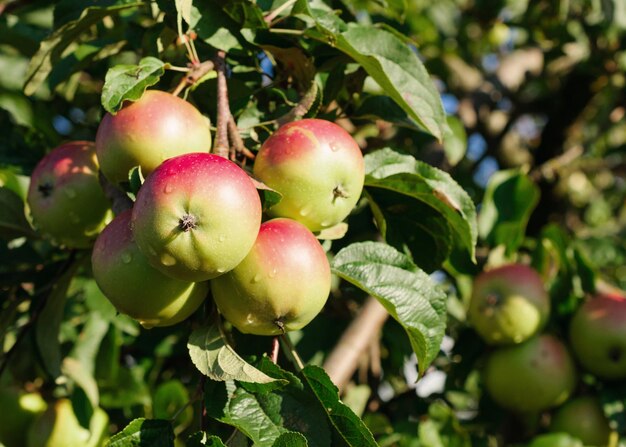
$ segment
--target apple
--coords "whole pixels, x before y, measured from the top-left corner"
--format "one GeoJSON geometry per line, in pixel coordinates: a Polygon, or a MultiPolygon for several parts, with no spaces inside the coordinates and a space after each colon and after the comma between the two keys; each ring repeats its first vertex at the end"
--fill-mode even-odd
{"type": "Polygon", "coordinates": [[[103,293],[121,313],[126,314],[139,321],[144,328],[173,325],[187,318],[202,304],[206,297],[209,289],[208,283],[195,283],[171,278],[151,266],[134,241],[130,226],[131,220],[131,210],[129,209],[118,215],[101,233],[94,244],[92,255],[92,270],[96,282],[103,293]]]}
{"type": "Polygon", "coordinates": [[[287,217],[301,222],[312,231],[318,231],[333,226],[345,219],[357,202],[363,189],[364,179],[364,161],[360,148],[351,136],[339,126],[331,122],[318,119],[306,119],[285,124],[266,140],[257,154],[253,168],[253,173],[256,178],[283,195],[282,200],[267,211],[273,217],[287,217]]]}
{"type": "Polygon", "coordinates": [[[226,319],[242,332],[258,335],[275,335],[294,330],[300,329],[310,322],[322,309],[330,293],[331,275],[329,263],[323,248],[313,234],[302,224],[291,219],[277,218],[262,224],[255,243],[249,253],[239,265],[229,272],[211,281],[211,286],[214,299],[220,311],[226,319]]]}
{"type": "Polygon", "coordinates": [[[156,90],[147,90],[136,102],[126,102],[122,109],[114,115],[107,113],[102,120],[98,128],[96,138],[96,149],[102,172],[109,181],[116,184],[128,181],[129,170],[139,165],[145,177],[165,160],[181,154],[193,152],[209,152],[211,148],[211,138],[209,121],[190,103],[172,94],[156,90]]]}
{"type": "Polygon", "coordinates": [[[27,201],[34,224],[38,230],[58,243],[73,248],[85,248],[91,246],[95,238],[111,217],[110,205],[100,185],[98,177],[98,165],[93,143],[85,141],[73,141],[58,146],[40,160],[32,174],[27,196],[27,201]]]}
{"type": "Polygon", "coordinates": [[[45,411],[47,405],[39,393],[26,393],[14,387],[4,387],[0,389],[0,408],[2,411],[2,416],[0,424],[0,444],[4,444],[7,447],[19,447],[24,445],[26,440],[26,431],[36,417],[45,411]]]}
{"type": "Polygon", "coordinates": [[[608,293],[598,295],[586,301],[578,308],[571,321],[570,328],[570,338],[572,349],[576,357],[585,369],[603,379],[611,380],[626,379],[626,297],[616,293],[608,293]]]}
{"type": "Polygon", "coordinates": [[[473,286],[468,312],[468,319],[478,333],[489,345],[505,345],[523,342],[537,333],[546,323],[550,310],[550,300],[541,278],[537,272],[530,267],[522,264],[509,264],[483,272],[476,277],[473,286]]]}
{"type": "Polygon", "coordinates": [[[100,408],[95,408],[90,421],[90,428],[85,428],[80,424],[74,412],[71,401],[66,398],[60,398],[34,421],[27,433],[27,447],[100,447],[107,436],[109,418],[106,412],[100,408]]]}
{"type": "Polygon", "coordinates": [[[234,163],[215,154],[193,153],[171,158],[160,165],[146,180],[138,192],[132,215],[132,226],[135,241],[153,266],[171,277],[189,281],[202,281],[214,278],[232,269],[243,260],[253,245],[259,230],[262,212],[260,198],[252,181],[245,172],[234,163]]]}
{"type": "Polygon", "coordinates": [[[611,429],[598,399],[593,396],[583,396],[571,400],[567,402],[555,412],[551,420],[550,431],[566,433],[579,439],[586,445],[600,446],[604,446],[608,444],[611,429]]]}
{"type": "Polygon", "coordinates": [[[583,447],[583,443],[579,440],[565,433],[549,433],[547,434],[543,434],[536,437],[528,444],[528,447],[583,447]]]}
{"type": "Polygon", "coordinates": [[[483,376],[486,389],[496,403],[505,408],[522,413],[527,413],[541,411],[558,405],[565,401],[572,392],[576,384],[576,371],[574,363],[565,345],[552,335],[543,334],[532,338],[521,344],[497,348],[488,356],[483,376]]]}

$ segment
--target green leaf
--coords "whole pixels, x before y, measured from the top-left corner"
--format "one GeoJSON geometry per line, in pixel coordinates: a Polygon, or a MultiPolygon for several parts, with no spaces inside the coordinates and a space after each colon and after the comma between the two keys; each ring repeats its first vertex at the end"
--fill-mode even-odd
{"type": "Polygon", "coordinates": [[[99,405],[99,391],[98,386],[92,374],[85,366],[85,365],[75,358],[67,357],[62,362],[61,370],[65,376],[66,376],[82,389],[87,397],[92,408],[97,408],[99,405]]]}
{"type": "Polygon", "coordinates": [[[423,129],[412,119],[408,115],[391,97],[383,95],[372,95],[365,98],[356,109],[354,113],[355,117],[367,119],[375,119],[379,118],[394,124],[416,130],[423,129]]]}
{"type": "Polygon", "coordinates": [[[174,447],[174,433],[171,425],[168,421],[162,420],[151,420],[143,418],[139,418],[134,420],[121,431],[112,437],[107,445],[109,447],[174,447]]]}
{"type": "Polygon", "coordinates": [[[189,436],[185,444],[186,447],[227,447],[218,436],[210,436],[203,432],[197,432],[189,436]]]}
{"type": "Polygon", "coordinates": [[[136,196],[144,181],[145,180],[140,166],[135,166],[130,170],[128,175],[129,181],[129,190],[132,194],[136,196]]]}
{"type": "Polygon", "coordinates": [[[190,25],[197,33],[199,38],[208,44],[217,49],[229,52],[234,49],[241,49],[246,42],[244,38],[241,34],[241,26],[236,22],[217,5],[210,1],[208,2],[197,2],[198,9],[194,9],[194,13],[190,25]]]}
{"type": "Polygon", "coordinates": [[[287,432],[282,434],[277,438],[272,447],[308,447],[308,443],[305,437],[301,433],[293,432],[287,432]]]}
{"type": "Polygon", "coordinates": [[[218,381],[235,380],[256,383],[269,383],[275,380],[242,359],[226,341],[218,325],[211,325],[194,330],[190,336],[188,344],[189,353],[192,361],[199,371],[213,380],[218,381]]]}
{"type": "Polygon", "coordinates": [[[138,100],[143,94],[147,87],[156,84],[164,73],[165,69],[165,64],[159,59],[152,57],[148,57],[141,59],[138,65],[118,65],[108,70],[102,92],[101,102],[105,110],[112,114],[114,114],[121,109],[125,100],[133,101],[138,100]]]}
{"type": "Polygon", "coordinates": [[[14,192],[5,186],[0,186],[0,209],[2,209],[0,216],[0,238],[8,240],[24,236],[31,237],[37,237],[37,235],[30,226],[25,216],[25,209],[23,200],[14,192]]]}
{"type": "Polygon", "coordinates": [[[266,185],[262,182],[251,177],[250,178],[257,189],[260,196],[263,211],[267,210],[278,203],[282,200],[282,194],[266,185]]]}
{"type": "Polygon", "coordinates": [[[444,140],[445,126],[445,116],[441,99],[427,71],[415,52],[393,33],[370,25],[354,25],[341,32],[336,25],[330,25],[316,17],[316,23],[321,33],[310,33],[311,37],[325,42],[346,54],[362,66],[367,72],[396,103],[407,113],[409,117],[440,141],[444,140]]]}
{"type": "Polygon", "coordinates": [[[155,391],[153,398],[153,417],[157,419],[171,420],[175,427],[177,432],[189,426],[193,419],[193,408],[189,405],[190,399],[188,391],[180,381],[173,379],[160,384],[155,391]]]}
{"type": "Polygon", "coordinates": [[[447,124],[444,134],[443,148],[450,166],[454,166],[460,162],[464,158],[467,148],[467,137],[463,123],[457,118],[453,116],[447,116],[446,120],[447,124]]]}
{"type": "MultiPolygon", "coordinates": [[[[474,262],[477,236],[476,209],[470,197],[448,174],[408,155],[404,155],[386,148],[366,155],[365,159],[366,169],[365,190],[374,200],[372,206],[380,229],[384,237],[397,248],[406,248],[413,254],[415,259],[429,260],[424,255],[440,259],[445,257],[452,247],[461,250],[474,262]],[[394,228],[395,222],[387,218],[394,215],[405,224],[412,224],[419,233],[406,234],[394,228]],[[439,250],[424,253],[420,246],[422,236],[431,242],[427,248],[439,250]],[[378,204],[379,198],[384,198],[384,203],[378,204]],[[415,256],[421,251],[422,259],[415,256]]],[[[419,264],[429,270],[439,266],[419,264]]]]}
{"type": "Polygon", "coordinates": [[[248,28],[255,29],[259,28],[264,29],[268,27],[267,23],[265,22],[262,11],[256,3],[248,0],[229,0],[223,3],[223,10],[243,28],[248,28]]]}
{"type": "Polygon", "coordinates": [[[332,262],[331,266],[334,273],[377,299],[395,320],[399,322],[406,332],[412,347],[417,357],[419,371],[422,375],[437,355],[445,332],[446,322],[446,296],[440,288],[404,254],[383,243],[375,242],[364,242],[352,244],[338,252],[332,262]]]}
{"type": "Polygon", "coordinates": [[[37,350],[45,370],[55,379],[61,374],[61,364],[62,356],[59,335],[60,328],[63,318],[68,289],[72,279],[81,262],[74,262],[54,283],[41,312],[35,326],[35,338],[37,350]]]}
{"type": "Polygon", "coordinates": [[[51,36],[41,42],[40,46],[36,54],[31,58],[26,77],[24,88],[25,95],[33,95],[47,78],[55,65],[61,58],[64,52],[69,45],[76,42],[81,33],[108,16],[114,15],[128,9],[144,5],[144,2],[134,2],[129,4],[117,5],[106,7],[89,7],[83,10],[79,18],[71,21],[65,24],[53,32],[51,36]]]}
{"type": "Polygon", "coordinates": [[[495,173],[490,179],[483,199],[481,211],[478,220],[478,228],[480,236],[493,246],[500,245],[505,245],[508,253],[515,253],[523,241],[528,221],[539,200],[540,190],[528,176],[518,170],[507,170],[495,173]]]}
{"type": "Polygon", "coordinates": [[[314,394],[339,438],[340,438],[343,444],[356,447],[378,446],[368,428],[358,416],[348,407],[340,401],[337,387],[332,382],[324,370],[318,366],[307,365],[300,373],[309,390],[314,394]]]}

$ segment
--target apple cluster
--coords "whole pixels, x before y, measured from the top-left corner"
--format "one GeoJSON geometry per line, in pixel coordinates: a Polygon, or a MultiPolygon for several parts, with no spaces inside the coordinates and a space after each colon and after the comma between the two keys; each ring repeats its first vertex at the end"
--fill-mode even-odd
{"type": "Polygon", "coordinates": [[[103,116],[94,142],[69,142],[51,151],[34,170],[27,200],[35,227],[61,245],[78,248],[92,247],[92,271],[98,286],[119,311],[138,320],[146,328],[176,324],[190,316],[204,301],[210,290],[222,315],[242,332],[268,336],[304,327],[322,310],[330,291],[331,274],[327,256],[314,233],[342,222],[360,198],[364,180],[363,155],[353,138],[337,124],[318,119],[306,119],[285,124],[264,142],[255,159],[252,175],[282,196],[281,201],[266,210],[269,220],[264,221],[262,203],[254,181],[237,163],[211,153],[210,122],[192,104],[166,92],[147,90],[137,102],[126,102],[119,112],[103,116]],[[147,178],[138,191],[133,206],[113,217],[99,174],[109,183],[123,190],[129,179],[129,173],[138,167],[147,178]]]}
{"type": "Polygon", "coordinates": [[[551,420],[550,431],[569,434],[583,441],[585,445],[607,445],[610,429],[597,396],[590,392],[575,396],[581,369],[604,381],[626,380],[626,296],[616,293],[600,293],[583,301],[571,319],[567,336],[542,332],[550,314],[550,297],[539,274],[531,267],[521,264],[510,264],[484,271],[475,278],[468,310],[468,319],[481,338],[492,347],[484,364],[483,379],[486,389],[493,400],[502,407],[523,414],[535,414],[558,406],[551,420]]]}

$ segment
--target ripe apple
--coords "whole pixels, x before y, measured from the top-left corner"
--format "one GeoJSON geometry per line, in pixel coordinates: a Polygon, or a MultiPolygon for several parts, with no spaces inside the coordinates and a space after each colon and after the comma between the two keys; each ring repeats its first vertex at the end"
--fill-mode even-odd
{"type": "Polygon", "coordinates": [[[96,137],[97,154],[103,174],[111,182],[117,184],[128,181],[128,173],[134,166],[141,166],[143,175],[147,175],[165,160],[181,154],[193,152],[209,152],[211,148],[211,138],[209,122],[194,106],[179,97],[163,91],[151,90],[145,92],[139,100],[125,103],[124,107],[114,115],[106,113],[99,126],[96,137]]]}
{"type": "Polygon", "coordinates": [[[584,447],[581,441],[565,433],[550,433],[546,434],[543,434],[536,437],[528,444],[528,447],[584,447]]]}
{"type": "Polygon", "coordinates": [[[626,379],[626,297],[615,293],[599,295],[584,302],[578,309],[571,320],[570,329],[570,338],[573,352],[584,368],[600,378],[611,380],[626,379]]]}
{"type": "Polygon", "coordinates": [[[144,328],[173,325],[187,318],[202,304],[208,293],[208,283],[195,283],[172,278],[153,268],[134,242],[130,226],[131,210],[126,210],[120,214],[104,229],[95,242],[92,254],[92,270],[96,282],[103,293],[121,313],[126,314],[139,321],[144,328]]]}
{"type": "Polygon", "coordinates": [[[495,402],[505,408],[518,412],[535,412],[559,405],[567,399],[576,385],[576,372],[573,360],[564,345],[555,336],[544,334],[532,338],[521,344],[498,348],[489,355],[484,370],[484,381],[487,390],[495,402]]]}
{"type": "Polygon", "coordinates": [[[85,248],[90,246],[97,235],[111,217],[110,205],[101,188],[98,177],[98,166],[93,143],[84,141],[67,142],[54,149],[41,159],[32,173],[27,198],[34,224],[42,233],[50,237],[57,243],[74,248],[85,248]]]}
{"type": "Polygon", "coordinates": [[[26,440],[26,431],[36,417],[45,411],[47,404],[38,393],[26,393],[14,387],[4,387],[0,389],[0,408],[2,411],[2,416],[0,419],[0,444],[4,444],[8,447],[23,446],[26,440]]]}
{"type": "Polygon", "coordinates": [[[537,272],[530,267],[522,264],[510,264],[486,271],[477,276],[474,282],[468,313],[469,320],[479,334],[490,345],[503,345],[519,343],[528,339],[537,333],[546,323],[550,310],[550,300],[541,278],[537,272]]]}
{"type": "Polygon", "coordinates": [[[27,447],[98,447],[102,445],[107,437],[109,417],[101,408],[95,408],[88,428],[83,427],[78,420],[74,412],[71,401],[66,398],[60,398],[33,422],[27,433],[27,447]]]}
{"type": "Polygon", "coordinates": [[[302,328],[312,320],[322,309],[330,293],[331,274],[328,260],[322,247],[313,234],[303,225],[298,222],[284,218],[277,218],[262,224],[255,243],[249,253],[239,265],[229,272],[211,281],[211,285],[214,299],[221,313],[241,332],[259,335],[274,335],[302,328]]]}
{"type": "Polygon", "coordinates": [[[555,412],[550,425],[550,431],[566,433],[579,439],[586,445],[600,446],[604,446],[608,444],[611,429],[598,399],[592,396],[583,396],[571,400],[567,402],[555,412]]]}
{"type": "Polygon", "coordinates": [[[262,210],[259,196],[255,187],[248,175],[234,163],[215,154],[193,153],[175,157],[164,162],[149,176],[138,192],[132,215],[132,225],[135,241],[153,266],[169,276],[187,281],[202,281],[214,278],[234,268],[246,255],[254,243],[259,230],[262,210]]]}
{"type": "Polygon", "coordinates": [[[283,125],[270,137],[263,144],[256,157],[253,169],[254,176],[283,195],[282,201],[270,208],[269,215],[276,217],[287,217],[301,222],[312,231],[318,231],[332,226],[340,222],[348,215],[359,199],[364,184],[364,160],[360,149],[352,137],[342,128],[331,122],[318,119],[305,119],[283,125]]]}

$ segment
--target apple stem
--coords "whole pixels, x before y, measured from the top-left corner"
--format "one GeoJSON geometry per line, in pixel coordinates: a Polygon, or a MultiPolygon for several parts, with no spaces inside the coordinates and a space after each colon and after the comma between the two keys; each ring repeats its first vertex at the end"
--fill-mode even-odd
{"type": "Polygon", "coordinates": [[[225,158],[229,158],[228,123],[230,119],[231,115],[229,104],[227,83],[226,78],[226,69],[225,52],[220,50],[217,53],[215,60],[215,66],[217,73],[217,127],[214,150],[214,153],[225,158]]]}
{"type": "Polygon", "coordinates": [[[348,198],[349,196],[345,190],[341,185],[337,185],[333,190],[333,193],[334,197],[333,201],[338,198],[348,198]]]}
{"type": "Polygon", "coordinates": [[[279,336],[282,343],[282,346],[284,351],[290,359],[298,371],[304,370],[304,365],[298,354],[287,333],[284,333],[279,336]]]}
{"type": "Polygon", "coordinates": [[[172,92],[172,94],[178,96],[184,89],[193,85],[206,75],[208,73],[215,69],[215,65],[213,61],[209,60],[198,64],[191,64],[187,73],[180,81],[176,88],[172,92]]]}
{"type": "Polygon", "coordinates": [[[99,181],[106,197],[111,203],[111,208],[114,214],[117,215],[126,210],[132,208],[133,202],[126,193],[108,181],[100,171],[99,174],[99,181]]]}

